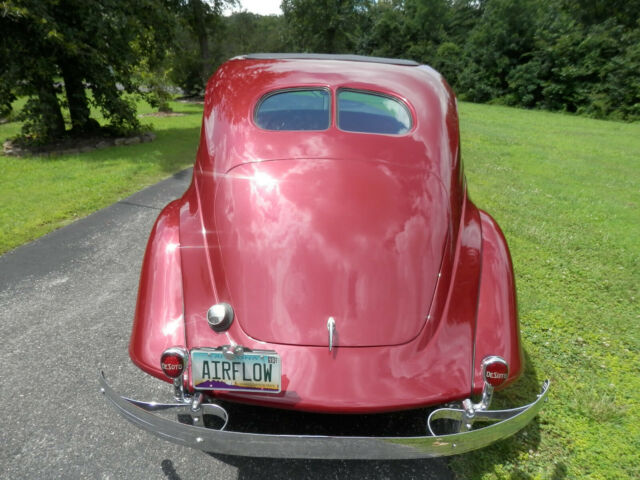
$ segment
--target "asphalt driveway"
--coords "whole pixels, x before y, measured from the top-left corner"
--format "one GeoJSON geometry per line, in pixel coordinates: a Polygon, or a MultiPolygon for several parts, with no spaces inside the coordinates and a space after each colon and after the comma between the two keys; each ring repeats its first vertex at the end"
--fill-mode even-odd
{"type": "Polygon", "coordinates": [[[190,182],[191,170],[187,170],[111,206],[0,257],[0,327],[2,331],[0,353],[2,387],[0,391],[0,478],[71,478],[184,479],[205,478],[228,479],[315,478],[325,480],[333,478],[394,478],[441,479],[452,478],[445,461],[311,461],[254,459],[242,457],[217,457],[162,441],[130,425],[111,408],[99,392],[98,371],[104,369],[111,384],[119,391],[143,400],[171,400],[168,385],[146,376],[129,362],[127,347],[136,296],[139,271],[148,234],[161,208],[184,191],[190,182]]]}

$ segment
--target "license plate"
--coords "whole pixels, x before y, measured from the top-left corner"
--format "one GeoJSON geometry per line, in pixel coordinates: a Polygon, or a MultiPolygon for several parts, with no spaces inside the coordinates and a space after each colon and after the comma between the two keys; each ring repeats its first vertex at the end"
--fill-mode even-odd
{"type": "Polygon", "coordinates": [[[194,388],[200,390],[218,390],[271,393],[279,393],[281,389],[281,362],[278,354],[273,351],[257,351],[245,352],[241,355],[230,358],[225,357],[220,350],[191,350],[191,371],[194,388]]]}

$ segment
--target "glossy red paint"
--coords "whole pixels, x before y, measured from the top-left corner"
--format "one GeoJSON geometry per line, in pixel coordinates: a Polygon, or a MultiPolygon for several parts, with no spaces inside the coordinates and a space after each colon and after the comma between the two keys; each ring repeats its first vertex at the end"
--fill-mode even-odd
{"type": "Polygon", "coordinates": [[[228,286],[239,323],[247,335],[261,341],[297,345],[328,346],[327,319],[332,315],[337,323],[336,346],[364,346],[397,345],[409,342],[418,335],[426,321],[440,266],[449,223],[448,197],[438,178],[419,169],[377,161],[307,159],[257,162],[235,166],[221,179],[217,187],[215,221],[228,286]]]}
{"type": "Polygon", "coordinates": [[[524,365],[518,322],[515,283],[511,258],[504,235],[493,218],[485,212],[480,211],[483,238],[482,267],[483,271],[478,302],[474,364],[474,393],[480,393],[484,384],[481,365],[483,358],[492,355],[497,355],[505,359],[509,366],[509,378],[498,389],[506,387],[520,376],[524,365]]]}
{"type": "Polygon", "coordinates": [[[178,346],[185,347],[185,334],[182,301],[182,286],[179,229],[179,201],[174,201],[165,207],[156,221],[151,233],[144,259],[139,286],[138,297],[129,349],[130,357],[135,364],[148,373],[166,381],[167,379],[160,367],[160,357],[167,348],[178,346]]]}
{"type": "Polygon", "coordinates": [[[193,348],[238,344],[251,348],[277,350],[283,362],[282,392],[278,395],[216,392],[215,397],[270,406],[329,412],[374,412],[423,406],[463,399],[482,388],[480,363],[486,355],[501,355],[510,365],[509,383],[522,371],[512,268],[504,237],[488,215],[477,210],[466,196],[460,159],[455,97],[439,74],[429,68],[327,60],[236,60],[224,64],[208,83],[201,139],[192,184],[181,199],[169,205],[161,214],[151,235],[144,262],[130,350],[133,361],[147,372],[166,380],[159,367],[160,354],[169,346],[193,348]],[[397,136],[341,132],[333,123],[327,131],[277,132],[260,130],[253,122],[253,108],[264,94],[275,89],[319,85],[333,92],[342,87],[370,90],[397,96],[408,104],[414,116],[414,128],[406,135],[397,136]],[[229,330],[217,334],[208,325],[206,312],[215,302],[229,302],[237,315],[229,330]],[[328,350],[327,317],[334,316],[337,326],[333,351],[328,350]]]}

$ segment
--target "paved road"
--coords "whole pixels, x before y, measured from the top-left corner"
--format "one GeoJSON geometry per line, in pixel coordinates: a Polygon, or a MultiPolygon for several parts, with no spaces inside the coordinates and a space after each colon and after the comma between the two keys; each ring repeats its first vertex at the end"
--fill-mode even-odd
{"type": "Polygon", "coordinates": [[[150,378],[133,366],[128,358],[127,347],[136,295],[139,270],[148,234],[160,209],[187,188],[192,173],[188,170],[44,237],[0,257],[0,379],[0,478],[24,478],[183,479],[206,478],[227,479],[316,478],[321,480],[352,478],[386,478],[444,479],[452,477],[444,460],[391,462],[274,460],[214,456],[168,443],[139,430],[117,415],[98,392],[97,374],[103,368],[115,389],[140,399],[170,400],[170,389],[166,384],[150,378]]]}

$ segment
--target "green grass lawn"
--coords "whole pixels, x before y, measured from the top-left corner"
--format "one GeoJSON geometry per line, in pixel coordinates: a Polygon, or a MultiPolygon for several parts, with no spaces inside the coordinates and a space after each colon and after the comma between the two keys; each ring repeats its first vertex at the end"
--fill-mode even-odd
{"type": "MultiPolygon", "coordinates": [[[[173,103],[172,108],[185,116],[156,118],[144,117],[141,122],[152,125],[157,138],[154,142],[135,145],[114,147],[77,155],[29,157],[18,158],[0,155],[0,254],[119,200],[134,192],[192,164],[195,158],[202,115],[202,106],[189,104],[173,103]]],[[[19,133],[19,123],[0,124],[0,142],[19,133]]],[[[145,104],[139,104],[139,113],[152,111],[145,104]]]]}
{"type": "MultiPolygon", "coordinates": [[[[534,398],[543,379],[552,380],[550,398],[538,419],[517,436],[480,451],[451,458],[451,466],[463,479],[609,479],[640,478],[640,313],[638,286],[640,282],[640,125],[599,121],[565,115],[460,103],[462,151],[470,193],[477,206],[490,212],[502,226],[511,248],[517,279],[522,336],[527,362],[526,373],[517,384],[496,396],[494,407],[519,405],[534,398]]],[[[183,117],[144,119],[153,123],[158,139],[152,143],[113,148],[69,157],[11,158],[0,156],[0,252],[6,251],[113,202],[192,163],[199,133],[201,107],[173,104],[174,110],[190,113],[183,117]]],[[[17,124],[0,125],[0,140],[17,132],[17,124]]]]}
{"type": "Polygon", "coordinates": [[[544,378],[552,380],[550,398],[538,420],[512,439],[478,452],[452,458],[451,465],[461,478],[504,479],[609,479],[640,478],[640,307],[638,287],[640,283],[640,124],[614,123],[558,114],[462,103],[460,107],[462,151],[470,194],[475,203],[492,214],[503,228],[511,249],[516,275],[522,337],[528,365],[524,378],[497,398],[495,405],[513,405],[533,396],[544,378]]]}

